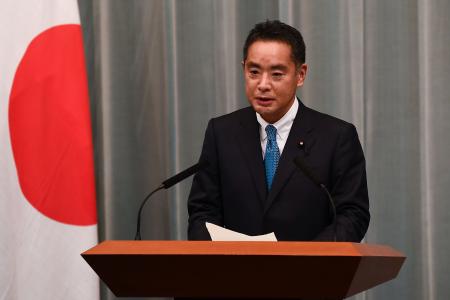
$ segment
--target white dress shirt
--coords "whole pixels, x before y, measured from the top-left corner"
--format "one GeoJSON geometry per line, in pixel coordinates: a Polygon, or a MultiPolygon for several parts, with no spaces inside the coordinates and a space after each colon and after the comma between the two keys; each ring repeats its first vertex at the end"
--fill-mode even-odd
{"type": "MultiPolygon", "coordinates": [[[[299,104],[297,98],[295,97],[294,101],[287,113],[279,120],[272,125],[277,129],[277,144],[280,152],[280,156],[281,156],[294,120],[298,111],[299,104]]],[[[256,113],[257,120],[260,125],[260,139],[263,157],[264,157],[266,148],[267,140],[267,134],[265,130],[266,126],[270,124],[263,119],[259,113],[256,113]]]]}

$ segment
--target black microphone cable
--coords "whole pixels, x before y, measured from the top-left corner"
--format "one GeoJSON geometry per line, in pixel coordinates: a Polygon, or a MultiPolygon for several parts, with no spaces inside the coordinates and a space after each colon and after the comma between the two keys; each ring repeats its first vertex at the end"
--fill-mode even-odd
{"type": "Polygon", "coordinates": [[[158,191],[162,189],[167,189],[172,186],[196,173],[208,165],[208,161],[202,161],[177,174],[162,182],[163,183],[147,195],[141,204],[138,212],[137,221],[137,226],[134,240],[141,240],[141,231],[140,233],[141,217],[142,211],[146,203],[150,197],[158,191]]]}
{"type": "Polygon", "coordinates": [[[335,243],[337,240],[336,217],[337,217],[336,208],[333,200],[331,195],[328,190],[325,184],[321,183],[317,176],[312,172],[308,166],[306,166],[301,158],[297,156],[294,160],[295,165],[314,183],[318,186],[324,191],[328,198],[333,218],[332,220],[333,230],[333,238],[335,243]]]}

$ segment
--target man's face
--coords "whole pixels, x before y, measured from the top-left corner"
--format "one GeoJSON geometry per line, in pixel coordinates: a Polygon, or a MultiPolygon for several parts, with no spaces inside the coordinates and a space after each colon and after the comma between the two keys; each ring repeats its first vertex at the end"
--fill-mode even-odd
{"type": "Polygon", "coordinates": [[[270,123],[274,123],[284,116],[291,106],[294,100],[296,89],[303,85],[308,65],[304,64],[297,68],[291,56],[291,48],[288,44],[277,41],[256,41],[248,48],[247,59],[243,63],[247,97],[254,110],[260,114],[264,120],[270,123]]]}

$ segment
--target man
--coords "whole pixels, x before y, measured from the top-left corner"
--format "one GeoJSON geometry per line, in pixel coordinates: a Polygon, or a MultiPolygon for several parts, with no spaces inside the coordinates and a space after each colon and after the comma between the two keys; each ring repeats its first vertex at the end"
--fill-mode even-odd
{"type": "Polygon", "coordinates": [[[370,219],[364,155],[354,125],[310,109],[296,98],[296,89],[303,86],[308,69],[305,63],[305,46],[302,36],[295,28],[278,21],[268,21],[258,24],[250,31],[244,46],[243,68],[245,77],[246,95],[251,106],[211,120],[208,125],[200,160],[207,160],[209,165],[195,175],[188,203],[189,219],[188,236],[190,240],[210,240],[204,222],[213,223],[249,235],[257,235],[274,232],[278,240],[308,241],[313,240],[334,240],[359,242],[365,235],[370,219]],[[327,194],[293,163],[296,158],[328,188],[335,204],[336,212],[335,228],[327,194]]]}

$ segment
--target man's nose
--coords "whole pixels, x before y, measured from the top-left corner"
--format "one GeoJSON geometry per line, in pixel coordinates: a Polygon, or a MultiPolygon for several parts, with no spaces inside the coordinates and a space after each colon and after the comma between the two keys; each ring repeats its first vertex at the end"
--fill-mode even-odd
{"type": "Polygon", "coordinates": [[[257,87],[259,91],[264,92],[270,90],[271,86],[270,83],[270,79],[268,74],[262,74],[261,79],[259,82],[257,87]]]}

